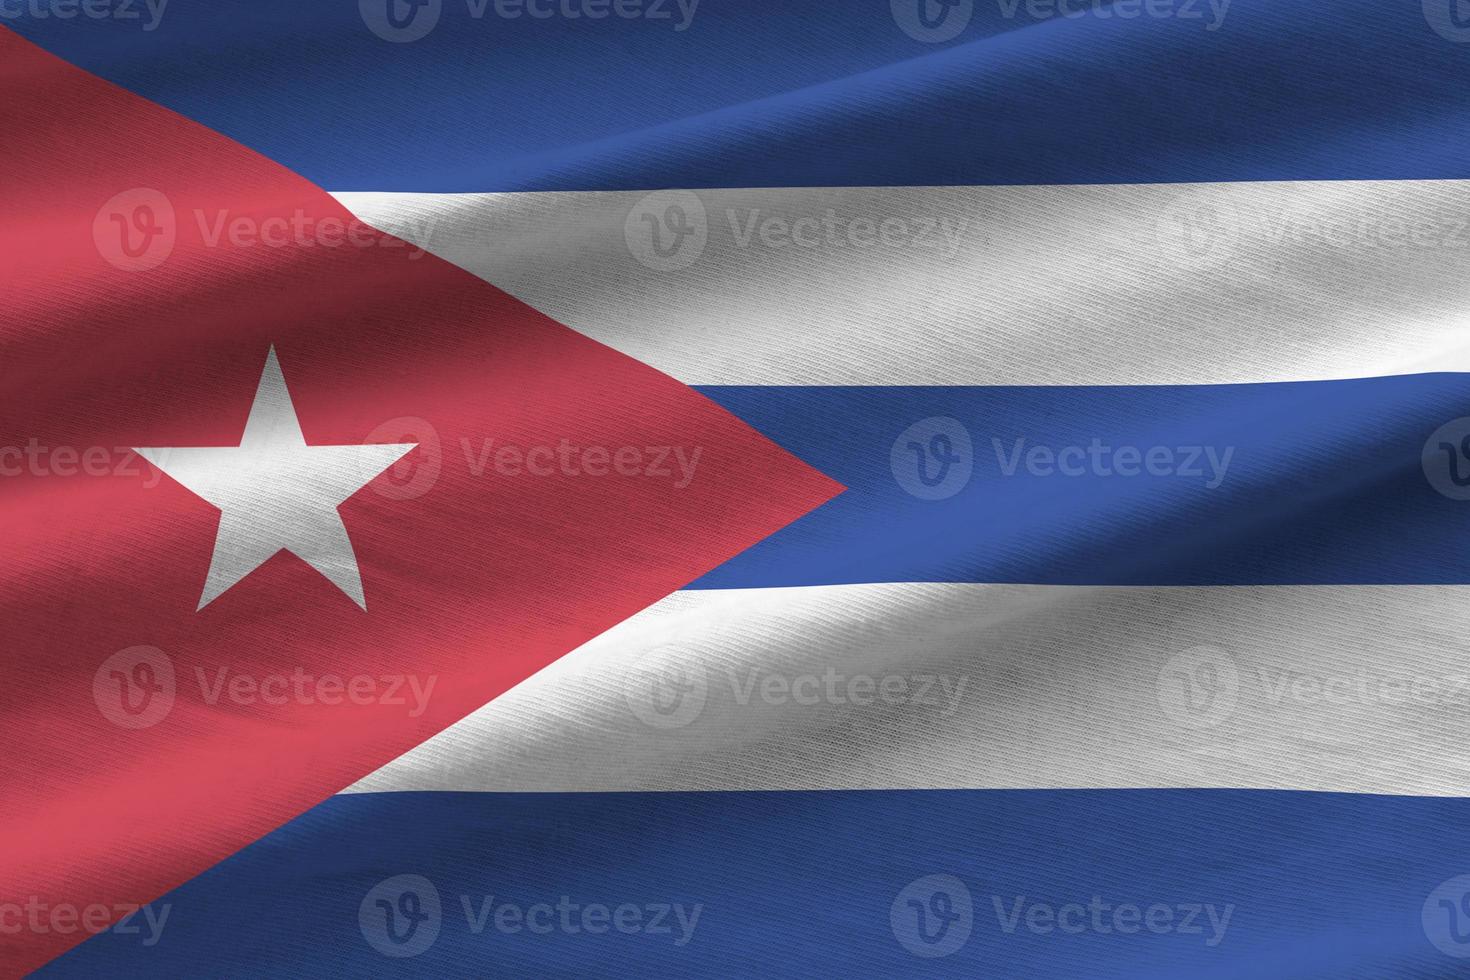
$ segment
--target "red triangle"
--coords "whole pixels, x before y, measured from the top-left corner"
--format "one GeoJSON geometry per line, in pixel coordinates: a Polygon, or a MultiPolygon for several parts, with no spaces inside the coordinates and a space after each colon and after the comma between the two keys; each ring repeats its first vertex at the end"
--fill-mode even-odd
{"type": "Polygon", "coordinates": [[[482,705],[541,667],[828,500],[841,489],[694,391],[557,323],[454,266],[354,226],[352,217],[323,190],[233,141],[75,68],[0,29],[0,128],[7,151],[6,217],[0,226],[6,292],[0,316],[0,651],[0,901],[43,909],[0,940],[3,972],[30,970],[88,937],[86,922],[113,921],[127,905],[154,899],[482,705]],[[420,442],[420,449],[341,507],[364,578],[366,613],[302,561],[281,553],[197,613],[219,514],[127,452],[133,446],[237,445],[269,347],[275,346],[308,443],[420,442]],[[160,685],[171,668],[175,687],[165,715],[143,728],[114,724],[125,679],[146,715],[137,680],[160,685]],[[586,447],[601,447],[609,473],[586,474],[586,447]],[[406,677],[434,688],[419,716],[406,677]],[[686,486],[671,449],[699,459],[686,486]],[[564,444],[577,474],[558,461],[564,444]]]}

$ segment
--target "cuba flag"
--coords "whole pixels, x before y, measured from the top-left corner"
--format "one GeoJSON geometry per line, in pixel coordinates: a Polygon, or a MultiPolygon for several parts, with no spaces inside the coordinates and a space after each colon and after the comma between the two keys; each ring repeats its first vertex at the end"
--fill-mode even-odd
{"type": "Polygon", "coordinates": [[[0,131],[8,167],[0,312],[0,975],[58,977],[641,977],[1442,978],[1470,975],[1470,117],[1470,6],[1456,0],[947,0],[0,0],[0,131]]]}

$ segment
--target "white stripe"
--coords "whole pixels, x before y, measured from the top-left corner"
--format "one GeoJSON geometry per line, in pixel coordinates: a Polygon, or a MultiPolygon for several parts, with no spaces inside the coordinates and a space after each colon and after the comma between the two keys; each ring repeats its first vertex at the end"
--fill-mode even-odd
{"type": "Polygon", "coordinates": [[[360,217],[469,269],[560,321],[690,384],[1192,384],[1323,379],[1470,369],[1470,181],[1383,181],[1162,185],[769,189],[656,192],[433,195],[345,193],[336,196],[360,217]],[[651,256],[651,225],[678,218],[680,207],[696,233],[669,260],[651,256]]]}
{"type": "Polygon", "coordinates": [[[1231,787],[1462,796],[1470,784],[1470,586],[1099,588],[933,584],[896,584],[675,594],[598,638],[352,788],[356,791],[428,790],[551,791],[957,788],[1231,787]],[[650,697],[669,694],[660,714],[650,697]]]}

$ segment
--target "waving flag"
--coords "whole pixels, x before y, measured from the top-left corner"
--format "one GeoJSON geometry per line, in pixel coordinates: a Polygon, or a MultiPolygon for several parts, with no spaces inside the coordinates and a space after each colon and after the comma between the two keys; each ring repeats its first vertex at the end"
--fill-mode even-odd
{"type": "Polygon", "coordinates": [[[1446,977],[1470,961],[1470,131],[1460,123],[1470,71],[1470,9],[1457,0],[381,0],[369,1],[0,0],[0,128],[10,168],[0,340],[0,601],[5,611],[0,969],[60,976],[549,976],[1446,977]]]}

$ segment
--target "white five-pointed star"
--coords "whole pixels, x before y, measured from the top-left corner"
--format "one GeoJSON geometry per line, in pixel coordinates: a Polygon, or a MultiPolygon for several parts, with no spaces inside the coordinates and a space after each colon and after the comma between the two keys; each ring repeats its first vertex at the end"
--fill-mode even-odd
{"type": "Polygon", "coordinates": [[[198,608],[201,609],[281,550],[288,550],[307,562],[365,609],[366,605],[358,563],[337,506],[415,447],[416,443],[331,446],[307,446],[275,354],[271,348],[239,447],[138,448],[134,450],[179,483],[222,511],[212,561],[198,608]]]}

